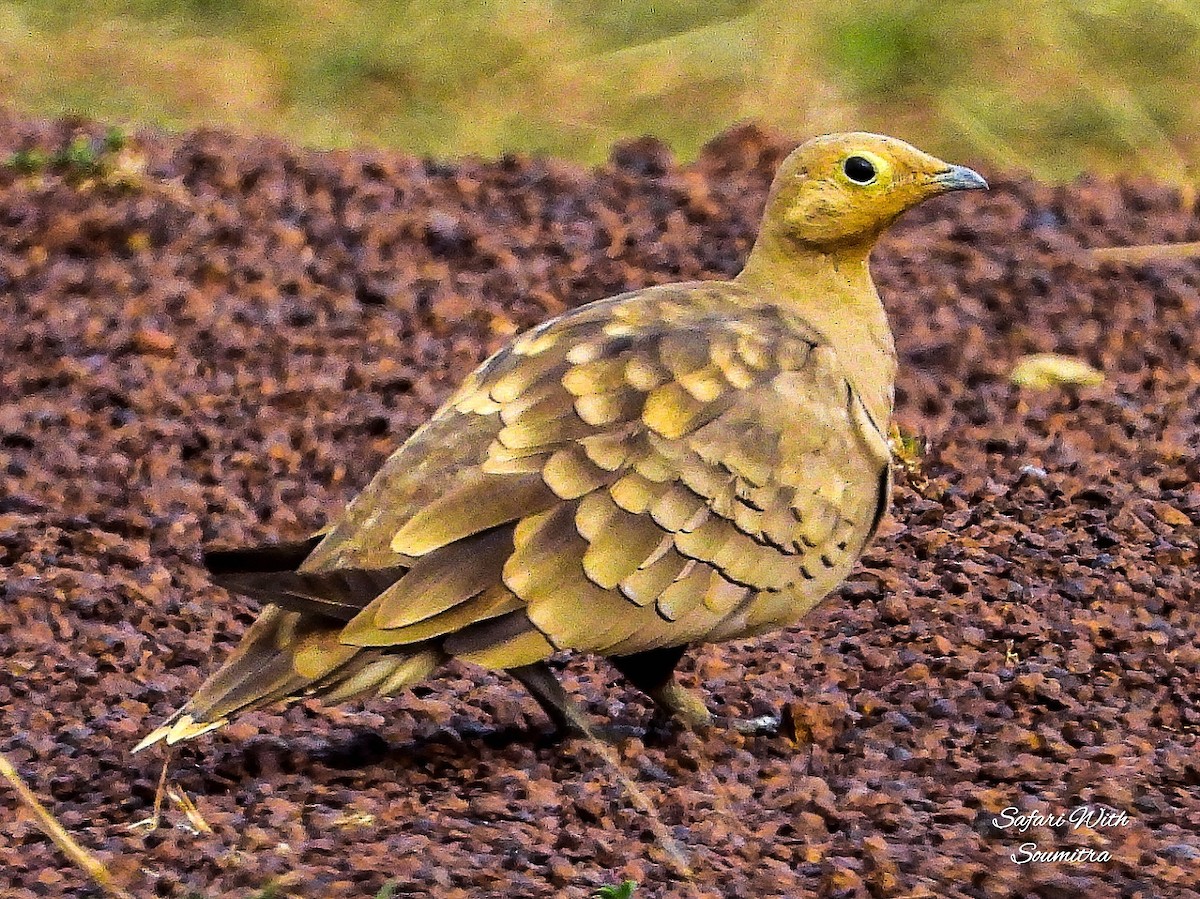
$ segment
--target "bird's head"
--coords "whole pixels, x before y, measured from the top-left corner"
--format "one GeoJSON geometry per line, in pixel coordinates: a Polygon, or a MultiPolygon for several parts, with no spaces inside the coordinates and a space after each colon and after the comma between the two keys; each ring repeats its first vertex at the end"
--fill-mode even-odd
{"type": "Polygon", "coordinates": [[[969,168],[948,164],[897,139],[869,133],[842,133],[813,138],[794,150],[782,164],[772,186],[763,228],[774,231],[773,237],[819,251],[832,251],[841,247],[870,246],[882,231],[904,211],[931,197],[957,190],[987,189],[986,180],[969,168]]]}

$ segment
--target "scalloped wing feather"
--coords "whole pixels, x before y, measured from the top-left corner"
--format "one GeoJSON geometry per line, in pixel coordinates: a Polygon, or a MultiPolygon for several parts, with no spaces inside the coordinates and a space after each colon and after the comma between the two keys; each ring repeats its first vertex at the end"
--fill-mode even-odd
{"type": "Polygon", "coordinates": [[[600,652],[635,651],[704,638],[741,621],[752,627],[756,604],[787,624],[790,608],[805,610],[840,579],[861,550],[878,504],[881,461],[855,405],[839,359],[811,328],[730,283],[654,288],[584,307],[534,330],[485,363],[390,460],[305,565],[305,569],[403,562],[413,569],[361,612],[344,634],[346,642],[379,647],[432,639],[450,653],[497,662],[567,647],[600,652]],[[473,542],[490,533],[500,551],[472,551],[473,542]]]}

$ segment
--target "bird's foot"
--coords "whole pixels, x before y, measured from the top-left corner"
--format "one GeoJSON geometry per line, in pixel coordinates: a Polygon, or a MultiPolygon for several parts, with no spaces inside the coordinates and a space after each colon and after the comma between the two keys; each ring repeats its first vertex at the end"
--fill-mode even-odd
{"type": "Polygon", "coordinates": [[[683,687],[673,678],[649,694],[658,707],[689,729],[698,730],[709,728],[714,724],[714,718],[699,694],[683,687]]]}
{"type": "Polygon", "coordinates": [[[728,721],[728,726],[739,733],[747,735],[775,735],[779,733],[781,724],[780,716],[770,715],[763,715],[748,719],[732,719],[728,721]]]}

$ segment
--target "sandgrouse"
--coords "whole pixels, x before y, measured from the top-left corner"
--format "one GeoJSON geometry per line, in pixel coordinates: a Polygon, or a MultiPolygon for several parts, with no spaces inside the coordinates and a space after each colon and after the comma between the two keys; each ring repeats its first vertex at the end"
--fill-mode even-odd
{"type": "Polygon", "coordinates": [[[487,360],[392,456],[336,523],[305,542],[205,553],[215,583],[266,604],[234,653],[177,713],[138,744],[177,743],[219,727],[241,712],[310,695],[334,702],[360,696],[392,694],[427,677],[452,657],[510,673],[526,687],[560,728],[587,727],[545,661],[566,648],[607,656],[632,684],[690,725],[711,721],[702,701],[678,685],[672,672],[688,645],[757,635],[794,624],[845,578],[875,531],[889,503],[890,455],[887,437],[896,365],[892,334],[868,269],[868,255],[881,232],[906,209],[945,192],[987,188],[975,171],[943,162],[895,138],[850,132],[811,139],[786,158],[773,183],[758,237],[743,271],[734,280],[654,286],[578,307],[523,334],[487,360]]]}

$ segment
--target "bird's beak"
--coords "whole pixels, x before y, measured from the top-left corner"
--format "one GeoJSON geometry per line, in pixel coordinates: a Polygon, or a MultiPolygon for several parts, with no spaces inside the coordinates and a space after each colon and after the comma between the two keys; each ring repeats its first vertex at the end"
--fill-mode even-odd
{"type": "Polygon", "coordinates": [[[946,170],[935,175],[932,180],[943,192],[963,190],[986,190],[989,186],[986,180],[975,171],[965,166],[951,165],[946,170]]]}

